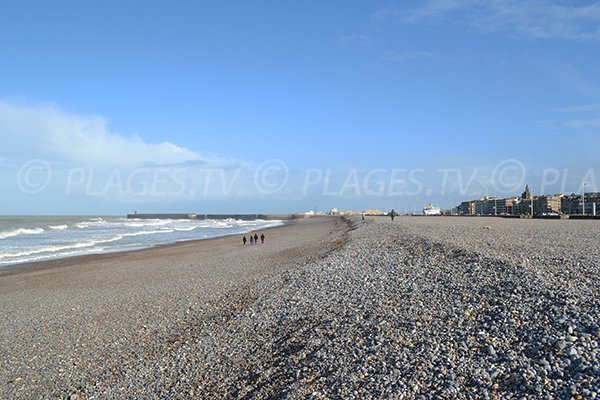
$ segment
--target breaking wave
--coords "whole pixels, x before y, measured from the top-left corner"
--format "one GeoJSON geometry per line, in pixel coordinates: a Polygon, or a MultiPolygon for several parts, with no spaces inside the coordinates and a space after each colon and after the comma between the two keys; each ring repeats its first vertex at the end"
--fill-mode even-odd
{"type": "Polygon", "coordinates": [[[44,229],[40,228],[27,229],[25,228],[19,228],[21,229],[17,229],[10,231],[0,232],[0,239],[4,239],[16,236],[23,235],[36,235],[40,234],[44,232],[44,229]]]}
{"type": "Polygon", "coordinates": [[[68,228],[68,225],[59,225],[53,226],[51,225],[47,227],[53,230],[64,230],[68,228]]]}
{"type": "Polygon", "coordinates": [[[68,257],[86,254],[112,252],[151,247],[158,245],[248,232],[252,230],[281,225],[283,221],[245,221],[232,219],[222,220],[185,220],[155,219],[151,220],[118,218],[36,217],[24,217],[21,222],[25,226],[18,227],[19,221],[0,219],[0,266],[68,257]]]}

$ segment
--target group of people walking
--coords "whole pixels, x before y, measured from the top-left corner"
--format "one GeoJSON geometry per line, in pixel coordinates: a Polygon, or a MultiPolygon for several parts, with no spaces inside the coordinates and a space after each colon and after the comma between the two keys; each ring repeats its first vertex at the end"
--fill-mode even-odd
{"type": "MultiPolygon", "coordinates": [[[[250,244],[258,244],[259,238],[259,236],[255,233],[254,235],[250,235],[249,238],[250,244]]],[[[260,237],[261,244],[264,244],[265,236],[263,232],[260,237]]],[[[247,242],[247,239],[245,235],[242,240],[244,246],[247,242]]]]}

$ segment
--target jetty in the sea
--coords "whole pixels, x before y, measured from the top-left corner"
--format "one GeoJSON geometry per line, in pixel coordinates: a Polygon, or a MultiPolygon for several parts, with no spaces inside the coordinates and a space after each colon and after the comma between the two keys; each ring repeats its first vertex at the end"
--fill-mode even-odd
{"type": "Polygon", "coordinates": [[[131,214],[127,214],[127,219],[179,219],[198,220],[215,219],[220,220],[225,219],[248,220],[246,221],[255,220],[291,220],[305,217],[305,214],[210,214],[188,213],[139,213],[135,212],[131,214]]]}

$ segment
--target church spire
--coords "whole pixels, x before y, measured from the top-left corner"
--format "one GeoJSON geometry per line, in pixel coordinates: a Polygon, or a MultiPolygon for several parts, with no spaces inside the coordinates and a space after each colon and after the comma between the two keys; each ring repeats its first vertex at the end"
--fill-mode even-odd
{"type": "Polygon", "coordinates": [[[530,199],[531,197],[530,189],[527,183],[525,190],[522,194],[522,198],[525,199],[530,199]]]}

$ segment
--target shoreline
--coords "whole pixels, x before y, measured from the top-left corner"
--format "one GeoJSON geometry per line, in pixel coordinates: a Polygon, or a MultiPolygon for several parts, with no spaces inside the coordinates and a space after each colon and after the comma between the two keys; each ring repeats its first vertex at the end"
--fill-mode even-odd
{"type": "Polygon", "coordinates": [[[600,283],[600,234],[593,223],[565,224],[555,221],[480,220],[400,217],[396,220],[329,217],[300,220],[295,224],[273,228],[264,245],[243,246],[236,236],[137,252],[63,268],[0,277],[0,340],[0,398],[182,398],[358,398],[371,399],[431,397],[440,398],[598,398],[600,283]]]}
{"type": "MultiPolygon", "coordinates": [[[[239,235],[183,242],[135,251],[78,257],[46,262],[0,275],[0,342],[0,398],[28,399],[33,398],[66,398],[74,393],[87,398],[91,396],[82,392],[98,387],[96,398],[123,398],[123,392],[115,385],[117,374],[130,363],[145,360],[151,365],[167,355],[198,317],[208,325],[192,334],[204,335],[219,329],[234,315],[261,295],[261,282],[277,282],[280,286],[289,273],[324,256],[341,244],[348,225],[342,218],[325,217],[298,220],[282,226],[267,228],[265,244],[244,246],[239,235]]],[[[125,397],[147,398],[141,392],[154,381],[149,375],[146,380],[128,389],[125,397]]]]}
{"type": "Polygon", "coordinates": [[[227,237],[247,235],[252,232],[265,231],[280,228],[295,223],[297,219],[282,220],[282,225],[263,228],[242,233],[234,233],[206,238],[184,240],[168,243],[157,244],[147,247],[137,248],[126,250],[118,250],[105,252],[85,254],[62,257],[30,262],[11,264],[0,266],[0,277],[22,272],[21,270],[25,271],[50,269],[68,265],[72,263],[94,261],[102,261],[102,258],[112,256],[117,257],[122,254],[142,252],[155,249],[172,247],[199,242],[210,241],[227,237]]]}

